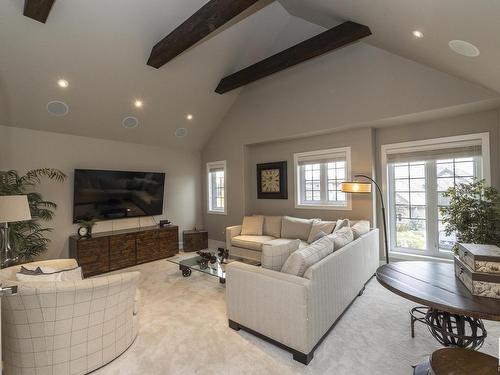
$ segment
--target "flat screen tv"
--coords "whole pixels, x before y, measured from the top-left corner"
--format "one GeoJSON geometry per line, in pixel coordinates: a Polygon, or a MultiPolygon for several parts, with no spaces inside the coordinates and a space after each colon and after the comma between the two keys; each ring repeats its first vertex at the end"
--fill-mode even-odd
{"type": "Polygon", "coordinates": [[[73,222],[92,219],[105,220],[146,216],[161,215],[163,210],[163,205],[165,173],[117,171],[75,169],[74,176],[74,193],[73,222]]]}

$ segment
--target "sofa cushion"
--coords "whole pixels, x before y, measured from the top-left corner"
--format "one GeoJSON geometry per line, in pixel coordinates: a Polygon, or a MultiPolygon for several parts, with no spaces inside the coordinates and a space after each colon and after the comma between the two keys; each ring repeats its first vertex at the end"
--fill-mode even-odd
{"type": "Polygon", "coordinates": [[[256,215],[254,216],[246,216],[244,217],[242,226],[241,235],[249,235],[262,236],[263,232],[263,227],[264,217],[261,215],[256,215]]]}
{"type": "Polygon", "coordinates": [[[336,225],[336,221],[325,221],[315,220],[312,224],[312,225],[309,236],[307,242],[310,243],[314,242],[314,241],[319,233],[319,232],[323,232],[328,235],[332,233],[336,225]]]}
{"type": "Polygon", "coordinates": [[[281,237],[281,229],[282,217],[280,216],[264,216],[263,233],[263,235],[267,235],[279,238],[281,237]]]}
{"type": "Polygon", "coordinates": [[[312,225],[313,221],[312,219],[304,219],[284,216],[282,220],[282,224],[281,237],[283,238],[300,239],[306,241],[308,240],[312,225]]]}
{"type": "Polygon", "coordinates": [[[231,245],[238,247],[252,250],[257,251],[262,251],[262,245],[267,242],[275,239],[275,237],[269,236],[257,236],[242,235],[231,238],[231,245]]]}
{"type": "Polygon", "coordinates": [[[284,239],[278,238],[264,243],[262,249],[261,264],[263,268],[279,271],[282,269],[283,265],[290,255],[290,254],[299,249],[301,242],[299,239],[294,240],[288,239],[284,239]]]}
{"type": "Polygon", "coordinates": [[[301,249],[297,250],[290,255],[282,267],[281,272],[282,272],[302,277],[307,269],[312,265],[318,262],[330,254],[334,252],[334,244],[333,240],[330,236],[326,236],[310,245],[301,249]]]}
{"type": "Polygon", "coordinates": [[[350,227],[346,227],[336,231],[335,231],[331,234],[327,236],[327,237],[331,238],[334,243],[334,250],[336,251],[340,249],[349,243],[353,241],[354,238],[353,231],[350,227]]]}
{"type": "Polygon", "coordinates": [[[365,220],[359,220],[361,221],[357,221],[354,225],[350,225],[353,232],[354,239],[356,239],[369,232],[370,230],[370,222],[365,220]]]}
{"type": "Polygon", "coordinates": [[[339,219],[338,221],[337,219],[336,225],[333,232],[335,232],[343,228],[351,226],[350,225],[350,221],[347,219],[339,219]]]}

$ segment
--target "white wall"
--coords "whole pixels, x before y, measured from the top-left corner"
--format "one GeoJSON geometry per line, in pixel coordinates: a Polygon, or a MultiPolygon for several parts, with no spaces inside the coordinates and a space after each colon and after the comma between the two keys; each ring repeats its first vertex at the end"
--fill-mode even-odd
{"type": "MultiPolygon", "coordinates": [[[[0,126],[0,170],[14,169],[22,173],[29,169],[44,167],[58,168],[68,175],[67,182],[61,183],[44,181],[39,190],[45,198],[58,204],[55,219],[48,224],[55,229],[50,235],[51,241],[48,251],[41,256],[42,259],[68,257],[68,237],[76,232],[77,226],[72,224],[73,180],[73,170],[77,168],[148,171],[166,172],[165,202],[162,216],[155,219],[167,218],[180,227],[180,231],[201,225],[201,191],[200,187],[201,165],[199,152],[189,152],[136,144],[24,129],[0,126]]],[[[124,219],[98,223],[94,229],[100,231],[150,225],[152,221],[149,217],[140,219],[124,219]]]]}

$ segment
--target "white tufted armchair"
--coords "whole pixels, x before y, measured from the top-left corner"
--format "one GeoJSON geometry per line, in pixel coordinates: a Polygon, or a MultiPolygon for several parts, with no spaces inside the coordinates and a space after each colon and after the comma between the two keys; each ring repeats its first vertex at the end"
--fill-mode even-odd
{"type": "MultiPolygon", "coordinates": [[[[140,272],[131,272],[76,281],[42,282],[17,282],[15,275],[21,267],[16,266],[0,270],[0,279],[3,286],[18,285],[18,294],[2,296],[2,347],[5,375],[65,375],[86,374],[110,362],[122,353],[133,343],[138,331],[138,318],[135,303],[136,290],[140,272]]],[[[30,263],[29,266],[48,266],[59,270],[74,268],[78,266],[76,261],[71,258],[30,263]]]]}

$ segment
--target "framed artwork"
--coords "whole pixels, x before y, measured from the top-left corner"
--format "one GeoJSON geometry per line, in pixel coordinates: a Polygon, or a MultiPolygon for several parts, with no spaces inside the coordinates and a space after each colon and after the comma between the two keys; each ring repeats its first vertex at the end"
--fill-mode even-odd
{"type": "Polygon", "coordinates": [[[287,161],[280,161],[271,163],[257,164],[257,195],[258,199],[288,199],[287,182],[287,161]]]}

